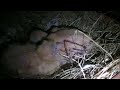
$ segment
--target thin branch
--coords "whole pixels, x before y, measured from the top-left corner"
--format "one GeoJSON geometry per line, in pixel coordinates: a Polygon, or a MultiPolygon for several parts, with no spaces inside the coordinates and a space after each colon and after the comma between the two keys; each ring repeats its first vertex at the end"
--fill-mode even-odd
{"type": "Polygon", "coordinates": [[[110,53],[103,48],[96,42],[87,35],[81,31],[77,31],[83,34],[89,39],[97,46],[102,50],[108,54],[112,60],[114,60],[110,53]]]}
{"type": "Polygon", "coordinates": [[[90,31],[89,35],[90,37],[90,35],[92,31],[92,30],[97,23],[100,19],[102,16],[101,14],[99,17],[93,24],[89,31],[90,31]]]}
{"type": "Polygon", "coordinates": [[[79,20],[81,20],[81,17],[79,17],[76,19],[71,23],[68,25],[71,26],[72,25],[79,20]]]}

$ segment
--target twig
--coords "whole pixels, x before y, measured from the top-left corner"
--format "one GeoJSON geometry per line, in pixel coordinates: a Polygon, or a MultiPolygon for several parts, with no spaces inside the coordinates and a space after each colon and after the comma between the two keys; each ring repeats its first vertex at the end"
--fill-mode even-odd
{"type": "Polygon", "coordinates": [[[90,35],[92,31],[92,30],[96,24],[102,16],[101,14],[99,17],[93,24],[89,31],[90,31],[89,35],[90,37],[90,35]]]}
{"type": "MultiPolygon", "coordinates": [[[[82,71],[84,78],[86,78],[85,75],[84,71],[79,62],[78,62],[72,58],[70,58],[70,59],[76,62],[80,68],[81,72],[82,71]]],[[[62,55],[65,57],[69,58],[69,57],[70,56],[62,55]]]]}
{"type": "Polygon", "coordinates": [[[113,56],[115,54],[118,49],[120,45],[118,44],[114,50],[112,52],[113,56]]]}
{"type": "Polygon", "coordinates": [[[76,19],[71,23],[68,25],[70,26],[76,22],[77,21],[81,19],[81,17],[79,17],[76,19]]]}
{"type": "Polygon", "coordinates": [[[120,59],[118,59],[116,60],[111,62],[105,67],[94,76],[93,79],[98,78],[100,78],[103,74],[104,76],[104,73],[115,65],[119,63],[120,63],[120,59]]]}
{"type": "Polygon", "coordinates": [[[96,42],[87,35],[81,31],[77,31],[83,34],[89,39],[97,46],[109,55],[112,60],[114,60],[112,56],[110,55],[112,54],[110,54],[103,48],[96,42]]]}

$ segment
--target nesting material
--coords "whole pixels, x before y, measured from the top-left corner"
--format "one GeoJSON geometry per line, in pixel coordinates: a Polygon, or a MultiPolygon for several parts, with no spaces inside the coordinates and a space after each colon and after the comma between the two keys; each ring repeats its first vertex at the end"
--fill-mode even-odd
{"type": "MultiPolygon", "coordinates": [[[[114,71],[117,69],[115,69],[111,72],[110,73],[110,69],[114,67],[114,66],[118,64],[119,66],[120,64],[120,59],[116,59],[118,60],[115,60],[111,62],[107,65],[104,67],[103,68],[103,69],[96,74],[93,79],[107,79],[105,78],[110,79],[111,79],[117,71],[114,71]]],[[[119,71],[118,70],[118,72],[119,72],[119,71]]]]}

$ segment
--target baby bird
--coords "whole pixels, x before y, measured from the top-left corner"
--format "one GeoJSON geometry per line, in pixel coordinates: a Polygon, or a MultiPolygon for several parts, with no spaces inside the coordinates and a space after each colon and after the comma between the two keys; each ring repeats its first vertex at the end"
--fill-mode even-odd
{"type": "Polygon", "coordinates": [[[68,50],[74,48],[83,49],[84,47],[82,46],[86,46],[88,50],[89,49],[91,48],[89,44],[90,44],[90,40],[81,33],[78,33],[77,38],[73,37],[74,33],[76,30],[77,29],[63,28],[52,28],[57,32],[51,33],[51,34],[47,36],[47,35],[45,32],[44,35],[40,35],[44,32],[39,31],[35,32],[31,33],[30,37],[30,41],[34,43],[38,42],[42,37],[46,37],[47,39],[48,40],[43,40],[42,44],[37,47],[37,49],[36,50],[36,46],[33,44],[28,43],[24,45],[13,45],[8,48],[5,52],[3,56],[2,63],[6,66],[9,71],[16,71],[19,75],[20,76],[25,78],[26,77],[31,77],[35,75],[50,75],[57,71],[63,65],[67,63],[66,60],[59,54],[63,54],[67,55],[66,52],[68,50]],[[66,47],[65,45],[66,42],[66,47]],[[76,43],[78,44],[75,44],[76,43]]]}

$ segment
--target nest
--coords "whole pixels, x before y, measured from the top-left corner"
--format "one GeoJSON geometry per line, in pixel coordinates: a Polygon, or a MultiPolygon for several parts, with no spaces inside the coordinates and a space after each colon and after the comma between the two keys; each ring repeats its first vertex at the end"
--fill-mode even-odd
{"type": "MultiPolygon", "coordinates": [[[[59,70],[49,77],[49,78],[56,79],[110,79],[118,73],[120,72],[120,61],[119,56],[120,56],[119,52],[120,44],[120,30],[119,32],[120,27],[119,23],[109,17],[108,17],[104,15],[106,14],[89,11],[90,12],[84,11],[76,12],[68,11],[64,11],[44,12],[46,11],[40,12],[34,12],[30,11],[32,12],[20,12],[18,13],[21,20],[21,24],[11,26],[18,29],[7,30],[9,33],[0,37],[0,43],[1,47],[3,43],[7,42],[16,41],[21,41],[22,38],[24,42],[24,38],[29,35],[27,34],[30,30],[31,28],[35,27],[38,29],[42,29],[45,31],[49,30],[53,26],[62,26],[75,27],[81,30],[82,31],[75,31],[72,36],[73,38],[77,38],[77,33],[81,33],[91,41],[92,45],[94,45],[94,46],[90,52],[86,52],[85,47],[81,46],[84,49],[80,50],[77,48],[71,49],[71,51],[67,49],[67,45],[65,45],[66,53],[67,54],[62,54],[61,57],[64,57],[65,60],[67,60],[67,64],[61,66],[60,70],[59,70]]],[[[66,40],[65,42],[76,45],[80,44],[72,41],[72,42],[66,40]]]]}

